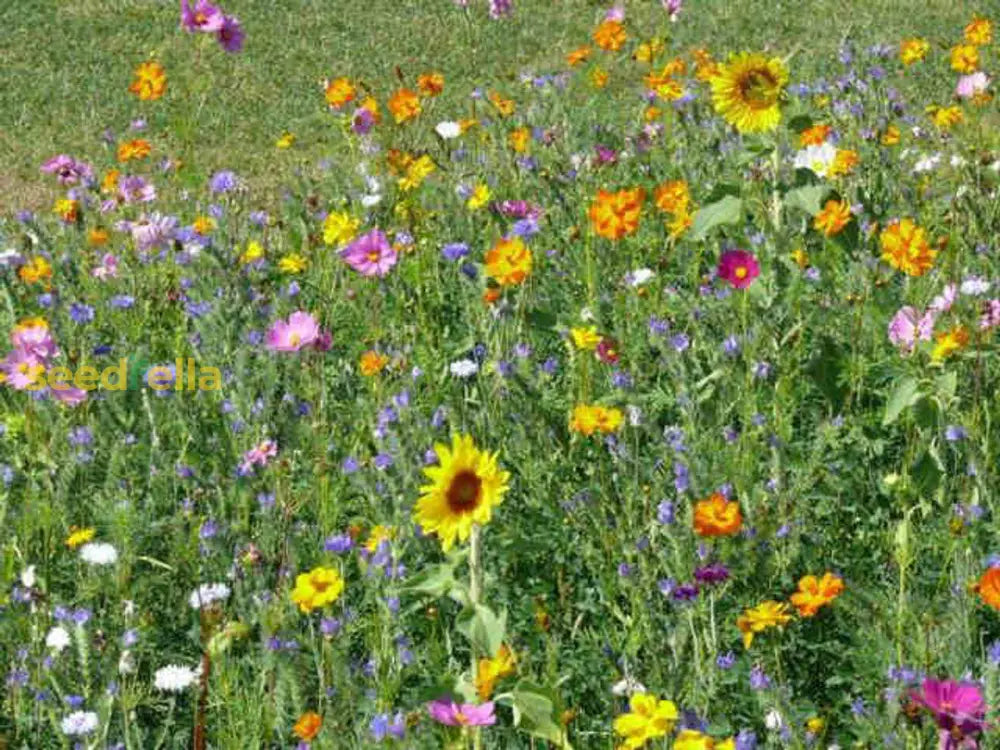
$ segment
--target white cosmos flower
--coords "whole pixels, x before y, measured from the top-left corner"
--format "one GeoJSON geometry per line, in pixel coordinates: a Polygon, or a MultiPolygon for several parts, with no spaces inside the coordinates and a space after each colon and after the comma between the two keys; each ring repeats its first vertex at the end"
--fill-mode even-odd
{"type": "Polygon", "coordinates": [[[217,602],[226,600],[230,596],[231,590],[225,583],[218,583],[214,584],[203,584],[193,591],[189,597],[189,604],[192,609],[200,609],[217,602]]]}
{"type": "Polygon", "coordinates": [[[133,674],[136,670],[135,660],[130,650],[126,649],[121,654],[118,665],[118,670],[121,675],[133,674]]]}
{"type": "Polygon", "coordinates": [[[47,648],[51,649],[57,653],[61,653],[70,643],[70,635],[65,629],[59,626],[54,626],[48,633],[46,637],[45,644],[47,648]]]}
{"type": "Polygon", "coordinates": [[[825,177],[833,164],[837,154],[837,148],[828,141],[820,145],[810,145],[795,154],[793,165],[796,169],[801,168],[807,169],[821,177],[825,177]]]}
{"type": "Polygon", "coordinates": [[[22,572],[20,578],[22,585],[27,588],[32,588],[36,582],[35,565],[28,565],[22,572]]]}
{"type": "Polygon", "coordinates": [[[628,272],[625,277],[625,283],[633,287],[639,287],[649,282],[655,275],[653,271],[648,268],[641,268],[628,272]]]}
{"type": "Polygon", "coordinates": [[[776,709],[772,709],[765,715],[765,725],[769,730],[776,731],[781,729],[784,725],[784,721],[782,716],[776,709]]]}
{"type": "Polygon", "coordinates": [[[435,126],[435,132],[443,139],[447,140],[457,138],[462,132],[460,123],[451,121],[442,121],[435,126]]]}
{"type": "Polygon", "coordinates": [[[471,377],[477,373],[479,369],[479,365],[475,362],[469,359],[462,359],[450,364],[450,372],[454,377],[463,378],[467,378],[471,377]]]}
{"type": "Polygon", "coordinates": [[[61,727],[64,734],[70,736],[81,736],[89,734],[96,730],[98,726],[98,717],[95,712],[87,711],[76,711],[63,718],[61,723],[61,727]]]}
{"type": "Polygon", "coordinates": [[[156,689],[169,692],[182,692],[193,684],[199,675],[197,671],[185,666],[171,664],[156,670],[154,677],[154,685],[156,689]]]}
{"type": "Polygon", "coordinates": [[[80,556],[82,560],[92,565],[113,565],[118,559],[118,554],[116,549],[111,544],[105,543],[86,543],[80,549],[80,556]]]}
{"type": "Polygon", "coordinates": [[[637,693],[645,693],[646,689],[644,685],[631,677],[626,677],[615,684],[612,688],[612,693],[617,696],[631,695],[637,693]]]}
{"type": "Polygon", "coordinates": [[[972,296],[976,296],[984,294],[991,288],[991,283],[982,277],[973,276],[968,278],[961,283],[960,290],[963,295],[972,296]]]}

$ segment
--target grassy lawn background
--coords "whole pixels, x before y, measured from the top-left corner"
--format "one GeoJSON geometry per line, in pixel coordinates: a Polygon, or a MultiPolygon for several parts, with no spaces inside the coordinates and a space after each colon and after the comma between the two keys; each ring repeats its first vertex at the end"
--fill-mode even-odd
{"type": "MultiPolygon", "coordinates": [[[[368,85],[381,101],[398,85],[397,66],[411,84],[418,73],[433,69],[446,74],[446,92],[436,105],[441,119],[467,114],[471,89],[495,75],[510,77],[512,90],[521,71],[545,72],[562,69],[565,51],[588,41],[591,30],[607,5],[583,0],[518,0],[514,18],[489,23],[484,2],[471,1],[471,24],[450,0],[369,0],[359,3],[336,0],[229,0],[224,7],[244,24],[248,38],[243,55],[221,55],[209,38],[191,40],[178,27],[178,3],[164,0],[11,0],[0,8],[0,57],[4,71],[0,85],[0,213],[45,206],[55,197],[54,182],[38,180],[38,164],[55,153],[68,152],[85,159],[107,147],[101,137],[108,128],[119,135],[134,117],[147,117],[161,156],[181,157],[195,182],[218,168],[231,168],[254,184],[269,186],[292,170],[276,167],[275,141],[285,129],[297,135],[296,148],[279,157],[308,164],[337,157],[340,141],[324,105],[320,80],[345,74],[368,85]],[[135,65],[152,55],[164,64],[169,75],[168,95],[151,107],[126,92],[135,65]],[[195,115],[189,111],[190,92],[201,102],[195,115]]],[[[806,0],[802,2],[703,0],[687,3],[677,24],[667,24],[658,0],[626,1],[631,32],[669,33],[674,50],[703,44],[718,56],[743,47],[771,48],[784,55],[794,49],[793,80],[835,74],[833,54],[848,36],[860,47],[917,34],[954,36],[977,7],[947,0],[856,2],[845,0],[806,0]]]]}

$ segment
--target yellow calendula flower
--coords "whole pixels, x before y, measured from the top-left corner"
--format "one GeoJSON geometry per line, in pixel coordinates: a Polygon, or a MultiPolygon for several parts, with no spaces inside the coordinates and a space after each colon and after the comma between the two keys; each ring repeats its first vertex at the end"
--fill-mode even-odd
{"type": "Polygon", "coordinates": [[[387,106],[396,124],[402,124],[417,117],[421,114],[422,110],[419,96],[412,90],[406,88],[402,88],[393,93],[388,101],[387,106]]]}
{"type": "Polygon", "coordinates": [[[435,163],[431,157],[427,155],[423,155],[410,162],[406,169],[406,175],[398,180],[399,187],[404,191],[408,191],[416,188],[437,168],[435,163]]]}
{"type": "Polygon", "coordinates": [[[989,19],[976,15],[966,26],[964,30],[964,40],[969,44],[980,46],[984,46],[991,43],[993,30],[992,23],[989,19]]]}
{"type": "Polygon", "coordinates": [[[130,161],[143,159],[149,156],[151,152],[151,145],[147,140],[139,138],[120,143],[117,149],[117,157],[118,161],[124,163],[130,161]]]}
{"type": "Polygon", "coordinates": [[[531,273],[533,264],[533,257],[531,251],[523,242],[519,236],[515,235],[509,238],[500,238],[486,254],[485,259],[485,268],[487,276],[494,280],[501,286],[515,286],[523,283],[531,273]]]}
{"type": "Polygon", "coordinates": [[[336,601],[344,590],[344,582],[337,569],[324,567],[317,567],[307,573],[299,574],[296,579],[295,587],[291,593],[291,599],[303,613],[309,613],[316,609],[329,605],[336,601]]]}
{"type": "Polygon", "coordinates": [[[78,528],[74,526],[70,528],[70,532],[65,541],[65,543],[69,548],[74,550],[81,545],[90,541],[94,538],[96,532],[94,528],[90,527],[82,528],[78,528]]]}
{"type": "Polygon", "coordinates": [[[101,247],[109,242],[110,236],[107,230],[101,227],[95,227],[88,231],[88,245],[91,247],[101,247]]]}
{"type": "Polygon", "coordinates": [[[480,450],[469,435],[453,435],[451,446],[437,444],[434,448],[439,464],[424,469],[424,474],[430,479],[430,483],[421,487],[421,495],[415,507],[414,519],[421,527],[424,533],[437,535],[444,551],[449,551],[456,541],[463,542],[469,537],[473,524],[484,525],[491,520],[494,508],[501,502],[508,489],[509,473],[499,468],[497,455],[480,450]]]}
{"type": "Polygon", "coordinates": [[[242,264],[248,264],[259,260],[264,257],[265,251],[263,247],[259,242],[253,240],[248,242],[247,246],[243,253],[239,256],[239,262],[242,264]]]}
{"type": "Polygon", "coordinates": [[[828,170],[828,175],[832,177],[842,176],[852,173],[860,161],[860,157],[856,151],[848,149],[838,149],[833,161],[828,170]]]}
{"type": "Polygon", "coordinates": [[[592,36],[594,42],[601,49],[607,51],[619,51],[627,39],[627,34],[622,23],[618,21],[608,19],[601,22],[596,28],[592,36]]]}
{"type": "Polygon", "coordinates": [[[529,128],[525,127],[519,127],[511,131],[508,137],[508,143],[511,149],[517,153],[523,153],[527,152],[531,137],[531,132],[529,128]]]}
{"type": "Polygon", "coordinates": [[[658,209],[667,213],[674,214],[687,212],[690,205],[690,193],[688,185],[685,180],[672,180],[661,184],[654,191],[654,201],[658,209]]]}
{"type": "Polygon", "coordinates": [[[939,334],[935,337],[935,345],[930,356],[933,362],[940,362],[955,353],[963,349],[968,345],[969,339],[969,334],[967,329],[961,325],[957,325],[947,331],[939,334]]]}
{"type": "Polygon", "coordinates": [[[516,111],[516,104],[513,100],[505,98],[499,93],[494,91],[490,91],[487,96],[488,100],[496,109],[500,115],[505,117],[510,116],[516,111]]]}
{"type": "Polygon", "coordinates": [[[323,239],[326,245],[339,246],[349,243],[356,235],[361,223],[360,219],[355,218],[346,212],[330,212],[324,221],[323,232],[323,239]]]}
{"type": "Polygon", "coordinates": [[[298,253],[292,253],[282,257],[278,262],[278,269],[284,273],[291,274],[297,274],[303,272],[308,266],[308,260],[302,255],[298,253]]]}
{"type": "Polygon", "coordinates": [[[813,735],[819,735],[824,730],[826,723],[824,719],[820,717],[812,717],[805,722],[806,730],[813,735]]]}
{"type": "Polygon", "coordinates": [[[673,730],[679,715],[676,705],[671,700],[658,700],[655,696],[644,693],[638,693],[631,696],[629,704],[630,711],[617,717],[614,721],[613,726],[615,733],[624,737],[623,747],[629,750],[636,750],[643,747],[648,741],[664,737],[673,730]]]}
{"type": "Polygon", "coordinates": [[[376,375],[383,370],[389,361],[389,357],[374,350],[367,350],[361,356],[359,362],[359,368],[363,376],[370,377],[376,375]]]}
{"type": "Polygon", "coordinates": [[[828,200],[821,211],[814,216],[813,227],[817,230],[823,232],[828,237],[839,234],[851,220],[850,205],[847,200],[828,200]]]}
{"type": "Polygon", "coordinates": [[[566,55],[566,62],[570,67],[574,67],[587,60],[591,55],[591,49],[585,45],[572,51],[566,55]]]}
{"type": "Polygon", "coordinates": [[[515,661],[513,653],[507,645],[503,644],[495,656],[491,658],[481,658],[478,663],[476,672],[475,685],[479,699],[487,702],[493,693],[496,684],[500,679],[515,674],[515,661]]]}
{"type": "Polygon", "coordinates": [[[805,269],[809,264],[809,257],[802,247],[795,249],[790,255],[792,259],[800,269],[805,269]]]}
{"type": "Polygon", "coordinates": [[[590,74],[590,82],[594,87],[599,89],[603,88],[608,84],[610,76],[608,72],[602,68],[593,68],[590,74]]]}
{"type": "Polygon", "coordinates": [[[880,240],[882,253],[881,258],[891,266],[911,276],[921,276],[932,267],[937,251],[931,247],[927,239],[926,231],[909,218],[904,218],[889,224],[881,233],[880,240]]]}
{"type": "Polygon", "coordinates": [[[617,408],[608,408],[597,405],[580,404],[575,406],[570,421],[570,430],[588,436],[598,433],[605,434],[616,432],[622,424],[624,419],[623,413],[617,408]]]}
{"type": "Polygon", "coordinates": [[[372,553],[376,552],[383,541],[391,541],[396,535],[396,531],[393,527],[381,525],[375,525],[372,529],[364,545],[366,550],[372,553]]]}
{"type": "Polygon", "coordinates": [[[979,66],[979,51],[976,46],[969,44],[960,44],[952,48],[950,55],[950,61],[952,69],[960,73],[966,74],[975,72],[979,66]]]}
{"type": "Polygon", "coordinates": [[[655,39],[641,43],[633,54],[633,59],[638,62],[647,63],[653,62],[665,50],[665,45],[663,39],[655,39]]]}
{"type": "Polygon", "coordinates": [[[923,60],[930,48],[929,42],[923,39],[917,38],[909,38],[902,41],[900,45],[899,55],[902,63],[907,66],[923,60]]]}
{"type": "Polygon", "coordinates": [[[889,124],[880,137],[880,141],[883,146],[893,146],[899,144],[901,134],[900,130],[895,124],[889,124]]]}
{"type": "Polygon", "coordinates": [[[716,746],[714,739],[708,735],[696,730],[689,729],[685,729],[680,731],[674,740],[672,748],[675,750],[715,750],[716,746]]]}
{"type": "Polygon", "coordinates": [[[417,84],[419,90],[424,96],[433,97],[440,95],[443,91],[445,83],[444,75],[435,72],[422,74],[418,77],[417,84]]]}
{"type": "Polygon", "coordinates": [[[101,192],[107,194],[114,193],[117,189],[118,183],[120,176],[120,171],[115,168],[111,168],[103,177],[101,183],[101,192]]]}
{"type": "Polygon", "coordinates": [[[211,217],[200,215],[194,220],[192,227],[197,234],[204,236],[209,234],[214,231],[217,225],[215,220],[211,217]]]}
{"type": "Polygon", "coordinates": [[[466,202],[466,206],[471,210],[478,210],[487,204],[491,197],[491,192],[486,184],[480,183],[475,186],[471,194],[466,202]]]}
{"type": "Polygon", "coordinates": [[[59,216],[61,220],[67,223],[75,223],[79,214],[79,205],[78,201],[72,199],[64,198],[56,200],[53,206],[53,213],[59,216]]]}
{"type": "Polygon", "coordinates": [[[675,239],[683,234],[693,226],[693,215],[686,210],[680,211],[674,215],[673,220],[667,223],[667,227],[670,237],[675,239]]]}
{"type": "Polygon", "coordinates": [[[161,98],[165,92],[167,84],[167,76],[162,65],[154,61],[149,61],[140,64],[134,71],[134,79],[130,85],[128,90],[144,101],[152,101],[161,98]]]}
{"type": "Polygon", "coordinates": [[[570,329],[570,334],[573,344],[577,349],[591,351],[595,350],[603,337],[598,332],[596,326],[591,326],[586,328],[580,327],[570,329]]]}
{"type": "Polygon", "coordinates": [[[275,141],[275,147],[282,150],[291,148],[296,140],[296,136],[292,133],[286,131],[275,141]]]}
{"type": "Polygon", "coordinates": [[[42,256],[35,256],[30,259],[18,269],[18,275],[20,279],[26,283],[35,283],[41,281],[46,281],[52,277],[52,268],[50,263],[42,256]]]}
{"type": "Polygon", "coordinates": [[[744,614],[737,618],[737,627],[743,635],[743,641],[745,648],[750,648],[755,636],[770,628],[781,627],[788,623],[793,618],[788,612],[789,605],[768,599],[755,607],[745,610],[744,614]]]}
{"type": "Polygon", "coordinates": [[[356,89],[349,79],[344,77],[340,77],[326,82],[324,86],[324,95],[329,107],[333,109],[339,109],[354,99],[356,94],[356,89]]]}
{"type": "Polygon", "coordinates": [[[780,101],[789,78],[788,70],[780,58],[769,58],[762,54],[744,52],[731,57],[726,64],[719,65],[717,73],[710,81],[713,103],[717,112],[741,133],[773,131],[781,121],[780,101]]]}
{"type": "Polygon", "coordinates": [[[947,131],[956,125],[964,121],[964,114],[961,108],[955,105],[946,107],[931,105],[926,110],[932,121],[937,128],[943,131],[947,131]]]}

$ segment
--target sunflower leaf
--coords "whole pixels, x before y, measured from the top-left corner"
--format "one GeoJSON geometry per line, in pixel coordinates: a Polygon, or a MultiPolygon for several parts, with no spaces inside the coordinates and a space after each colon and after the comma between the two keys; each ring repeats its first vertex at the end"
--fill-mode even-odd
{"type": "Polygon", "coordinates": [[[740,198],[728,195],[716,202],[706,205],[696,212],[693,218],[691,233],[692,239],[699,240],[704,239],[710,230],[717,226],[737,223],[741,220],[743,213],[743,203],[740,198]]]}
{"type": "Polygon", "coordinates": [[[488,606],[477,604],[473,607],[469,607],[459,615],[456,625],[459,631],[468,638],[470,642],[479,653],[492,657],[498,652],[504,640],[506,623],[506,612],[502,612],[498,617],[488,606]]]}
{"type": "Polygon", "coordinates": [[[811,216],[819,213],[822,202],[831,189],[828,185],[817,184],[803,186],[790,190],[785,194],[784,201],[786,207],[801,209],[811,216]]]}
{"type": "Polygon", "coordinates": [[[564,730],[559,724],[555,715],[555,702],[544,688],[528,681],[523,680],[513,689],[511,703],[515,726],[532,735],[547,740],[563,750],[571,750],[564,730]]]}

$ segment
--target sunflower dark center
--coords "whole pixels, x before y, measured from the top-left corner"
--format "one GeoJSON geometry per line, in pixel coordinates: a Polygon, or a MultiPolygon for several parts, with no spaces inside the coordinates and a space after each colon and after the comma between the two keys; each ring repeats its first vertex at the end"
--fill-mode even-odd
{"type": "Polygon", "coordinates": [[[451,510],[456,513],[465,513],[474,509],[479,503],[482,481],[476,474],[470,471],[462,471],[453,478],[447,491],[447,501],[451,510]]]}
{"type": "Polygon", "coordinates": [[[739,88],[743,98],[751,107],[764,108],[771,106],[776,101],[777,82],[770,74],[765,71],[758,70],[749,72],[740,83],[739,88]]]}

